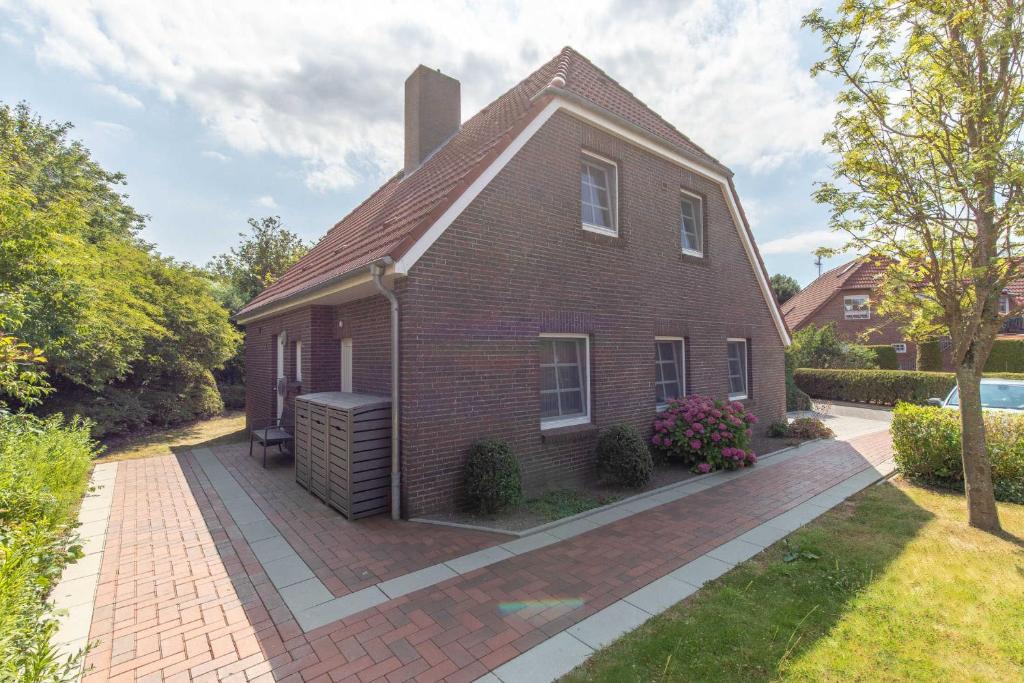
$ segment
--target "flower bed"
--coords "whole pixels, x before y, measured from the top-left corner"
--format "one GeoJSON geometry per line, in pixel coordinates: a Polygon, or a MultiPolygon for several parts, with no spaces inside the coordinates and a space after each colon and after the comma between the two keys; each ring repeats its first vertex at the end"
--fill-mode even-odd
{"type": "Polygon", "coordinates": [[[667,408],[656,416],[653,427],[652,445],[657,452],[667,458],[680,459],[693,465],[694,472],[706,473],[716,469],[736,469],[757,463],[757,456],[750,447],[752,434],[750,426],[757,422],[756,416],[746,410],[742,403],[724,401],[703,396],[691,396],[670,401],[667,408]]]}

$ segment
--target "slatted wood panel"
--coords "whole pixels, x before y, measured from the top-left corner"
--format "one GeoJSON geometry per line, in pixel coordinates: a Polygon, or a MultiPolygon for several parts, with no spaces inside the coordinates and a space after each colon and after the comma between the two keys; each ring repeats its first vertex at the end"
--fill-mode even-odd
{"type": "Polygon", "coordinates": [[[313,494],[351,519],[387,512],[390,506],[391,431],[391,407],[386,397],[338,392],[299,396],[296,400],[296,480],[313,494]]]}

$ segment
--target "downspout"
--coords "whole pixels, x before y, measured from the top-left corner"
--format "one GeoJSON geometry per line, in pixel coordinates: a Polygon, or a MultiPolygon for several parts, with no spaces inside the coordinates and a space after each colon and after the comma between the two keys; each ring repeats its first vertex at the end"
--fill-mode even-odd
{"type": "Polygon", "coordinates": [[[391,515],[394,520],[400,520],[400,436],[399,381],[399,304],[395,293],[384,285],[382,278],[384,267],[380,262],[369,265],[375,288],[390,301],[391,319],[391,390],[392,431],[391,436],[392,445],[391,462],[391,515]]]}

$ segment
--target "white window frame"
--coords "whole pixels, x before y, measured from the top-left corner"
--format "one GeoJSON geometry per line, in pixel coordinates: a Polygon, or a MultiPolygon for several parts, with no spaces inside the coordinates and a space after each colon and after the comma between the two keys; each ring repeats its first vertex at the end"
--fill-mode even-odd
{"type": "Polygon", "coordinates": [[[903,354],[907,353],[907,343],[892,343],[891,345],[895,353],[899,354],[903,354]]]}
{"type": "MultiPolygon", "coordinates": [[[[587,424],[591,423],[591,408],[590,393],[591,389],[590,368],[590,338],[589,334],[569,333],[541,333],[537,336],[541,339],[561,339],[584,340],[584,351],[586,363],[584,376],[583,399],[583,404],[585,408],[585,414],[566,418],[559,417],[553,418],[545,418],[541,417],[540,426],[542,430],[587,424]]],[[[538,408],[540,392],[538,387],[538,408]]]]}
{"type": "Polygon", "coordinates": [[[298,339],[295,343],[295,382],[302,382],[302,341],[298,339]]]}
{"type": "MultiPolygon", "coordinates": [[[[678,343],[679,355],[677,360],[678,364],[678,368],[681,398],[687,395],[686,359],[685,338],[681,337],[665,336],[655,336],[656,355],[655,360],[657,365],[657,342],[669,342],[678,343]]],[[[668,403],[656,403],[656,410],[660,412],[668,407],[668,403]]]]}
{"type": "Polygon", "coordinates": [[[851,320],[866,320],[871,319],[871,304],[869,295],[859,294],[854,295],[844,295],[843,303],[844,309],[844,319],[851,320]],[[847,302],[851,299],[864,299],[865,311],[865,315],[861,315],[859,311],[852,311],[847,308],[847,302]]]}
{"type": "Polygon", "coordinates": [[[619,199],[618,195],[619,175],[618,164],[612,160],[583,149],[580,156],[581,164],[589,159],[601,166],[610,166],[612,176],[609,180],[609,189],[610,213],[612,224],[611,228],[586,222],[582,218],[582,195],[580,199],[581,223],[583,230],[607,236],[619,237],[619,199]]]}
{"type": "Polygon", "coordinates": [[[999,301],[999,313],[1002,315],[1009,315],[1011,308],[1011,299],[1009,295],[1001,295],[999,301]]]}
{"type": "Polygon", "coordinates": [[[743,377],[744,385],[744,391],[735,393],[731,392],[731,384],[729,388],[730,390],[728,396],[731,401],[743,400],[749,398],[749,379],[750,375],[749,360],[750,361],[748,340],[745,338],[727,338],[727,381],[730,377],[728,372],[729,352],[729,344],[735,342],[741,342],[743,345],[743,367],[744,373],[743,377]]]}
{"type": "Polygon", "coordinates": [[[695,217],[696,224],[696,232],[699,246],[698,250],[689,249],[683,245],[683,226],[682,207],[680,202],[680,222],[679,227],[680,233],[680,245],[682,253],[693,256],[702,258],[704,245],[704,218],[703,197],[684,190],[680,190],[681,195],[680,199],[686,198],[696,202],[697,214],[695,217]]]}

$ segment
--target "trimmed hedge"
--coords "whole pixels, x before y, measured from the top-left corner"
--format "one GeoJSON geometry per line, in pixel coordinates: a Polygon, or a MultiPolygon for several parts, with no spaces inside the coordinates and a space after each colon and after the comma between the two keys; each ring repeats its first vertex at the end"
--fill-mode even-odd
{"type": "Polygon", "coordinates": [[[1004,339],[997,339],[994,344],[990,355],[985,367],[986,372],[999,372],[1024,373],[1024,340],[1004,339]]]}
{"type": "Polygon", "coordinates": [[[653,474],[653,459],[645,440],[635,428],[629,425],[615,425],[603,430],[598,439],[596,450],[597,466],[600,474],[628,487],[641,488],[649,482],[653,474]]]}
{"type": "Polygon", "coordinates": [[[931,341],[918,343],[916,358],[916,367],[917,371],[938,372],[944,371],[943,358],[940,345],[936,339],[931,341]]]}
{"type": "Polygon", "coordinates": [[[521,475],[517,460],[509,444],[502,440],[486,440],[474,444],[470,449],[466,467],[466,494],[470,508],[486,513],[494,513],[520,502],[522,495],[521,475]]]}
{"type": "Polygon", "coordinates": [[[868,345],[867,348],[874,353],[878,369],[898,370],[900,367],[898,358],[894,348],[890,345],[884,344],[882,345],[868,345]]]}
{"type": "MultiPolygon", "coordinates": [[[[899,401],[923,405],[932,397],[944,398],[956,384],[955,373],[881,370],[842,370],[799,368],[794,371],[794,380],[797,386],[813,398],[894,406],[899,401]]],[[[1014,379],[1024,379],[1024,374],[1002,373],[986,373],[986,377],[992,375],[1014,379]]]]}
{"type": "MultiPolygon", "coordinates": [[[[902,403],[896,407],[891,427],[896,464],[905,476],[962,489],[963,475],[959,413],[953,410],[902,403]]],[[[987,450],[991,463],[996,499],[1024,504],[1024,415],[995,412],[985,412],[987,450]]]]}

